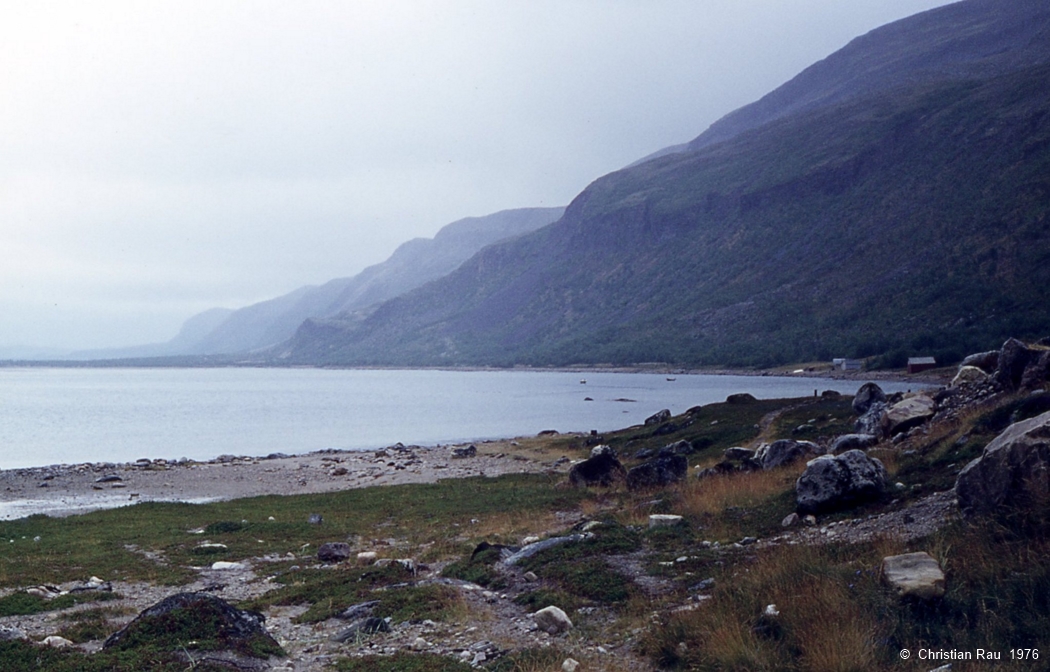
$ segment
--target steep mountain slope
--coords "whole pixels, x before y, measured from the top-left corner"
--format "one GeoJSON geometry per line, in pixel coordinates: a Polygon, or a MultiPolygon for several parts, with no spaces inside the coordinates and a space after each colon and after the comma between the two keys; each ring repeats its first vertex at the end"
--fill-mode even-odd
{"type": "Polygon", "coordinates": [[[355,311],[399,295],[449,273],[486,245],[532,231],[559,219],[565,208],[528,208],[502,211],[488,216],[465,218],[445,226],[431,239],[418,238],[404,243],[385,261],[367,268],[356,276],[333,280],[323,285],[300,288],[286,295],[238,309],[189,344],[183,338],[177,349],[163,354],[212,354],[245,352],[273,345],[291,337],[302,322],[310,317],[327,317],[343,311],[355,311]]]}
{"type": "Polygon", "coordinates": [[[668,361],[697,364],[762,364],[836,356],[899,355],[920,350],[945,356],[991,346],[1011,334],[1032,335],[1050,331],[1050,101],[1050,7],[1046,3],[972,0],[925,13],[876,31],[822,62],[828,69],[812,87],[813,67],[775,93],[798,106],[739,133],[724,141],[697,142],[691,151],[669,155],[601,178],[576,198],[558,223],[510,243],[487,248],[444,279],[379,306],[369,314],[306,322],[282,353],[283,361],[404,364],[481,364],[668,361]],[[835,97],[832,72],[853,92],[835,97]],[[877,72],[891,73],[876,87],[877,72]]]}

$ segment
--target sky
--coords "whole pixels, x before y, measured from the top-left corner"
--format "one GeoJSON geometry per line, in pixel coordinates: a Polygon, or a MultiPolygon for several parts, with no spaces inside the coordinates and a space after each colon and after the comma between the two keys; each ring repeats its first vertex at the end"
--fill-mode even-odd
{"type": "Polygon", "coordinates": [[[689,141],[721,116],[760,97],[861,34],[899,18],[949,3],[944,0],[361,0],[59,2],[14,0],[0,4],[0,353],[21,346],[74,350],[168,341],[188,317],[212,307],[236,308],[359,271],[386,258],[402,241],[429,236],[453,220],[519,207],[565,205],[593,180],[666,146],[689,141]]]}

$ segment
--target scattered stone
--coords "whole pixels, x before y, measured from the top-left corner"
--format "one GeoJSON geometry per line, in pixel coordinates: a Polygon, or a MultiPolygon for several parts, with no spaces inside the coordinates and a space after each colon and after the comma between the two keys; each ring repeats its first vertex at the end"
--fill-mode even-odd
{"type": "Polygon", "coordinates": [[[309,515],[308,520],[308,524],[315,525],[323,525],[323,515],[315,513],[309,515]]]}
{"type": "Polygon", "coordinates": [[[871,434],[848,434],[837,437],[832,443],[829,452],[833,454],[837,454],[853,449],[866,450],[878,443],[878,438],[871,434]]]}
{"type": "Polygon", "coordinates": [[[913,597],[925,600],[942,597],[945,592],[945,576],[938,562],[926,552],[917,552],[887,557],[882,560],[882,575],[885,581],[894,588],[901,597],[913,597]]]}
{"type": "Polygon", "coordinates": [[[0,625],[0,641],[6,641],[23,640],[27,639],[27,635],[19,628],[12,626],[0,625]]]}
{"type": "Polygon", "coordinates": [[[811,442],[805,441],[797,441],[789,439],[782,439],[769,444],[762,444],[756,452],[754,460],[760,464],[763,469],[772,469],[791,464],[807,454],[813,454],[819,452],[819,448],[811,442]]]}
{"type": "Polygon", "coordinates": [[[214,563],[210,566],[212,570],[226,571],[231,570],[239,570],[247,568],[245,564],[236,562],[219,561],[214,563]]]}
{"type": "Polygon", "coordinates": [[[1034,418],[1013,424],[991,442],[979,457],[970,462],[959,474],[955,488],[960,512],[969,517],[1001,513],[1009,515],[1020,514],[1026,517],[1031,514],[1046,516],[1045,507],[1050,495],[1050,411],[1034,418]]]}
{"type": "Polygon", "coordinates": [[[335,634],[330,637],[330,641],[341,643],[382,632],[390,632],[390,627],[388,622],[384,619],[376,617],[366,617],[355,622],[348,627],[335,634]]]}
{"type": "Polygon", "coordinates": [[[108,474],[99,477],[95,479],[95,483],[107,483],[120,482],[124,479],[116,474],[108,474]]]}
{"type": "Polygon", "coordinates": [[[331,542],[323,544],[318,550],[317,555],[319,561],[327,563],[337,563],[342,562],[350,558],[351,554],[351,548],[349,544],[344,542],[331,542]]]}
{"type": "Polygon", "coordinates": [[[464,447],[453,448],[451,456],[452,458],[457,459],[474,458],[477,454],[476,446],[472,444],[470,446],[464,447]]]}
{"type": "Polygon", "coordinates": [[[569,481],[574,487],[586,486],[584,487],[595,486],[608,487],[618,481],[626,480],[627,473],[623,466],[614,455],[607,453],[602,453],[572,466],[569,471],[569,481]]]}
{"type": "Polygon", "coordinates": [[[662,424],[668,421],[672,417],[669,409],[663,409],[645,419],[644,424],[646,426],[654,426],[662,424]]]}
{"type": "Polygon", "coordinates": [[[797,526],[800,522],[800,517],[797,513],[793,512],[787,516],[781,521],[781,527],[786,528],[797,526]]]}
{"type": "Polygon", "coordinates": [[[813,513],[836,510],[852,504],[877,498],[884,493],[888,476],[885,467],[878,459],[872,458],[860,450],[851,450],[837,456],[825,455],[810,461],[804,472],[796,482],[796,498],[798,511],[802,513],[813,513]]]}
{"type": "Polygon", "coordinates": [[[356,556],[356,560],[359,565],[371,565],[377,560],[377,553],[373,551],[365,551],[363,552],[359,552],[356,556]]]}
{"type": "Polygon", "coordinates": [[[869,410],[873,403],[880,402],[886,403],[886,396],[880,386],[873,382],[867,382],[859,388],[853,399],[852,406],[855,414],[859,416],[865,415],[869,410]]]}
{"type": "Polygon", "coordinates": [[[43,639],[42,643],[46,646],[53,648],[65,648],[73,645],[72,641],[63,637],[55,635],[51,635],[43,639]]]}
{"type": "Polygon", "coordinates": [[[372,600],[353,605],[336,616],[343,620],[349,620],[362,619],[371,616],[375,607],[379,604],[379,600],[372,600]]]}
{"type": "Polygon", "coordinates": [[[576,672],[580,664],[579,662],[572,658],[568,658],[563,661],[561,668],[563,672],[576,672]]]}
{"type": "Polygon", "coordinates": [[[628,489],[634,490],[654,488],[667,486],[684,478],[688,472],[688,461],[683,455],[666,454],[662,451],[658,456],[629,470],[626,477],[628,489]]]}
{"type": "Polygon", "coordinates": [[[617,458],[616,452],[610,445],[602,444],[593,447],[591,450],[590,457],[593,458],[604,455],[608,455],[614,458],[617,458]]]}
{"type": "Polygon", "coordinates": [[[538,581],[538,577],[533,571],[527,571],[522,577],[528,582],[534,582],[538,581]]]}
{"type": "Polygon", "coordinates": [[[664,514],[650,514],[648,525],[650,529],[660,527],[665,527],[677,525],[683,522],[684,518],[680,515],[664,514]]]}
{"type": "Polygon", "coordinates": [[[541,551],[551,547],[565,543],[575,543],[589,537],[591,535],[579,534],[574,534],[565,536],[549,538],[539,542],[525,546],[518,551],[504,558],[502,562],[507,565],[514,565],[523,560],[541,551]]]}
{"type": "Polygon", "coordinates": [[[553,636],[560,634],[574,627],[572,622],[564,611],[557,607],[552,605],[542,609],[532,614],[532,617],[538,628],[553,636]]]}

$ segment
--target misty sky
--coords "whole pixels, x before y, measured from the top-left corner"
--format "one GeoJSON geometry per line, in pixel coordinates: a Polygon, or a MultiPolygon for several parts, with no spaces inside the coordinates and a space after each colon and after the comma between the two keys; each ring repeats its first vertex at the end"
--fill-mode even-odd
{"type": "Polygon", "coordinates": [[[356,272],[387,257],[401,241],[432,234],[455,219],[516,207],[565,205],[592,180],[665,146],[688,141],[725,113],[756,99],[857,36],[885,23],[947,2],[943,0],[530,0],[204,2],[6,2],[0,5],[0,348],[19,345],[65,348],[118,346],[169,340],[187,317],[213,306],[234,308],[356,272]]]}

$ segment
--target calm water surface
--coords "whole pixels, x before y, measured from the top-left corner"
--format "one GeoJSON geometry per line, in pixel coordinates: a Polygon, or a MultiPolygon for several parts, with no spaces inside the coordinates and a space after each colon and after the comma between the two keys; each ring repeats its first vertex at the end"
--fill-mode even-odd
{"type": "MultiPolygon", "coordinates": [[[[546,429],[562,431],[612,430],[643,422],[646,417],[665,407],[678,414],[693,406],[721,401],[731,393],[748,392],[760,398],[809,396],[817,389],[853,394],[860,382],[802,378],[678,375],[673,382],[659,374],[609,373],[377,370],[251,369],[88,369],[0,368],[0,468],[101,461],[124,462],[140,458],[209,459],[221,454],[264,455],[274,452],[301,453],[327,448],[370,449],[397,443],[431,445],[439,443],[530,435],[546,429]]],[[[888,392],[908,388],[908,384],[882,384],[888,392]]]]}

